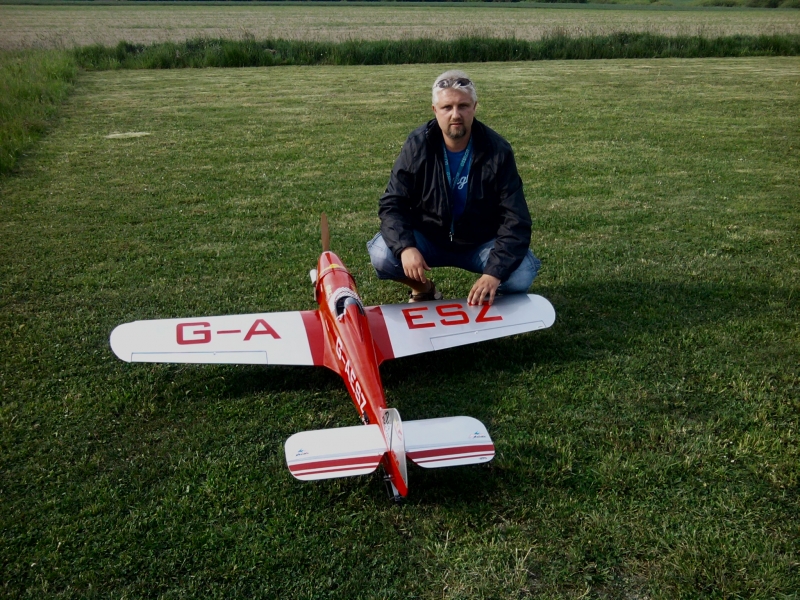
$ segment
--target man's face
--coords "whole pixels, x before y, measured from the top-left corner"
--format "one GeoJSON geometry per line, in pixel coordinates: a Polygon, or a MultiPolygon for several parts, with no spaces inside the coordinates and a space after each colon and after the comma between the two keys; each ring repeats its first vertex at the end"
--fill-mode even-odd
{"type": "Polygon", "coordinates": [[[438,123],[443,133],[452,140],[458,140],[464,138],[471,130],[474,118],[477,102],[473,102],[468,92],[451,87],[439,91],[436,104],[432,106],[438,123]]]}

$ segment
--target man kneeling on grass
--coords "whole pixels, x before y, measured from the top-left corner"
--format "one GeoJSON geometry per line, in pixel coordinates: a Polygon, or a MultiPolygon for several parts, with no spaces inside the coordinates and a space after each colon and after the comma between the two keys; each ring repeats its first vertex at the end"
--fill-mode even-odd
{"type": "Polygon", "coordinates": [[[441,299],[442,295],[425,275],[432,267],[451,266],[482,274],[470,289],[468,304],[492,303],[496,294],[524,293],[528,290],[541,264],[530,250],[531,220],[511,147],[501,136],[474,118],[477,104],[476,86],[463,71],[447,71],[436,78],[432,90],[434,119],[413,131],[407,139],[395,163],[385,192],[379,202],[380,232],[366,245],[379,278],[395,280],[411,287],[410,302],[441,299]]]}

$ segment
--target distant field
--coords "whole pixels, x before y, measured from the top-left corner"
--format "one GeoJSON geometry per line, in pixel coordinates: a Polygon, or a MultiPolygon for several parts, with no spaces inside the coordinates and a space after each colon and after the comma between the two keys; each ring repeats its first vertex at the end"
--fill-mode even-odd
{"type": "MultiPolygon", "coordinates": [[[[533,248],[544,264],[532,290],[549,298],[558,312],[555,326],[541,332],[387,363],[380,368],[389,400],[408,419],[468,414],[485,421],[496,443],[498,455],[489,466],[434,471],[410,468],[411,494],[401,507],[389,504],[379,476],[315,483],[298,483],[285,468],[282,444],[296,430],[357,424],[356,414],[339,378],[323,369],[126,364],[112,356],[107,337],[114,326],[133,319],[314,308],[308,273],[319,253],[318,214],[328,211],[335,250],[352,270],[367,304],[403,302],[400,285],[376,280],[364,244],[378,228],[377,202],[405,135],[430,115],[429,86],[441,65],[83,72],[56,125],[0,183],[0,592],[4,598],[329,598],[333,599],[680,598],[795,598],[800,585],[798,565],[800,472],[800,212],[800,58],[763,59],[586,61],[466,65],[482,96],[477,115],[512,142],[534,221],[533,248]]],[[[433,275],[448,298],[464,297],[474,276],[439,268],[433,275]]]]}
{"type": "Polygon", "coordinates": [[[512,36],[522,39],[537,39],[557,31],[576,36],[603,34],[620,31],[643,31],[670,35],[701,34],[709,37],[738,34],[800,33],[800,10],[746,10],[736,9],[654,10],[639,8],[602,9],[597,7],[536,8],[521,6],[421,6],[300,6],[294,5],[272,6],[156,6],[149,4],[141,6],[26,6],[0,5],[0,48],[43,47],[68,47],[98,43],[111,46],[122,40],[141,43],[177,41],[195,37],[220,37],[238,39],[246,36],[335,41],[358,39],[456,38],[469,35],[512,36]]]}

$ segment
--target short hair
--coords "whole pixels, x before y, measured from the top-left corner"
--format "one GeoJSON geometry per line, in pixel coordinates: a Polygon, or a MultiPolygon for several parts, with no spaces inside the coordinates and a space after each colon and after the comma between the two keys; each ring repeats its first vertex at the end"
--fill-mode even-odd
{"type": "Polygon", "coordinates": [[[437,77],[432,87],[432,103],[435,105],[437,101],[439,91],[452,87],[452,88],[464,91],[468,93],[472,99],[473,103],[477,102],[477,94],[474,82],[469,77],[465,72],[458,70],[448,70],[437,77]],[[439,83],[444,81],[445,84],[439,83]]]}

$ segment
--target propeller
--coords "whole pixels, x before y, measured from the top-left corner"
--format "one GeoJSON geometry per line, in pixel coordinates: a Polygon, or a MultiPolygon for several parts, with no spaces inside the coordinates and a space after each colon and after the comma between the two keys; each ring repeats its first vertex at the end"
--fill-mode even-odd
{"type": "Polygon", "coordinates": [[[322,248],[323,252],[330,250],[330,236],[327,218],[326,214],[322,212],[320,221],[321,231],[321,236],[322,248]]]}

